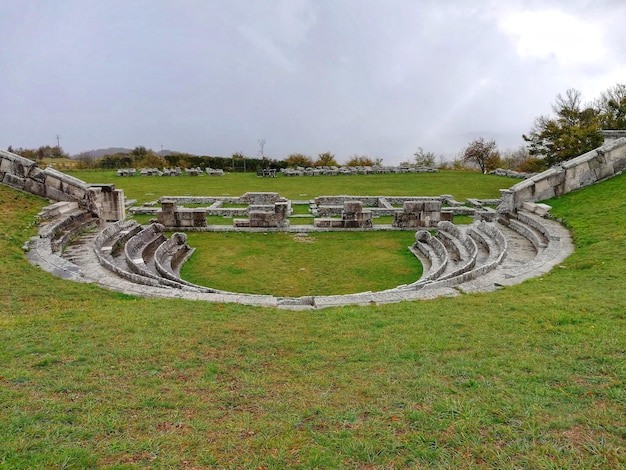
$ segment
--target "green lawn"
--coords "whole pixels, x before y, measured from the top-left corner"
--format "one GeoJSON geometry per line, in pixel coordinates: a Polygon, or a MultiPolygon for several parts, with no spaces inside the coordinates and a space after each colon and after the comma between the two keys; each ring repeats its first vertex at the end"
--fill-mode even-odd
{"type": "Polygon", "coordinates": [[[296,200],[306,200],[322,195],[375,195],[438,196],[442,194],[452,194],[457,200],[462,201],[469,197],[482,198],[499,198],[499,189],[508,188],[517,181],[509,178],[464,171],[441,171],[437,173],[365,175],[339,176],[261,178],[252,173],[228,173],[222,177],[203,176],[199,177],[117,177],[114,171],[92,170],[70,171],[67,173],[90,183],[114,183],[116,187],[123,189],[127,198],[136,199],[141,203],[155,200],[164,195],[169,196],[193,195],[198,196],[240,196],[249,191],[259,191],[278,192],[281,196],[296,200]]]}
{"type": "MultiPolygon", "coordinates": [[[[550,202],[554,213],[571,226],[577,246],[574,254],[550,274],[492,293],[381,306],[332,308],[310,313],[177,300],[136,298],[58,279],[27,263],[20,247],[35,230],[31,221],[46,201],[0,186],[0,385],[0,468],[367,468],[624,468],[626,464],[626,296],[624,289],[626,274],[626,175],[550,202]]],[[[419,184],[409,190],[418,194],[452,193],[461,198],[465,183],[420,190],[419,184]]],[[[271,183],[282,194],[293,197],[292,191],[278,187],[296,179],[249,179],[271,183]]],[[[357,193],[388,194],[390,189],[369,185],[357,193]]]]}
{"type": "Polygon", "coordinates": [[[415,256],[406,248],[415,241],[414,232],[384,232],[310,233],[306,236],[290,233],[244,233],[194,232],[188,234],[188,244],[197,250],[181,271],[182,278],[197,284],[228,291],[281,296],[329,295],[382,290],[413,282],[419,279],[422,273],[422,266],[415,256]]]}

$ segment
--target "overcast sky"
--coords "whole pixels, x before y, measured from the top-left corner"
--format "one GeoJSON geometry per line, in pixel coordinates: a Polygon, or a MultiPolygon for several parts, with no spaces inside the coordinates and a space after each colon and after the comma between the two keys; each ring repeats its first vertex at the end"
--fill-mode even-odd
{"type": "Polygon", "coordinates": [[[259,155],[259,139],[265,139],[265,155],[278,159],[297,152],[313,156],[330,150],[341,164],[354,154],[383,158],[383,163],[394,164],[410,159],[418,147],[439,154],[454,155],[475,137],[494,138],[501,150],[518,148],[536,116],[548,113],[557,94],[576,87],[589,102],[612,85],[626,82],[626,1],[602,1],[340,0],[40,0],[0,0],[0,148],[55,145],[58,133],[62,148],[71,154],[111,146],[173,149],[196,154],[229,156],[238,150],[252,157],[259,155]]]}

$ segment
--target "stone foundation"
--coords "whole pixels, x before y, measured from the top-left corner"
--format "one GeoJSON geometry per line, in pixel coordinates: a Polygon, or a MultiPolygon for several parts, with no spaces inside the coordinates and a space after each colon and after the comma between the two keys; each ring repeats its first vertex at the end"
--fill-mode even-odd
{"type": "Polygon", "coordinates": [[[207,227],[206,216],[206,210],[202,209],[198,209],[178,208],[176,202],[168,200],[162,200],[161,205],[161,209],[157,211],[157,222],[166,227],[207,227]]]}
{"type": "Polygon", "coordinates": [[[441,221],[441,200],[436,199],[430,200],[417,200],[404,202],[403,209],[395,212],[392,226],[400,228],[411,228],[434,227],[441,221]]]}
{"type": "Polygon", "coordinates": [[[367,209],[363,209],[363,205],[362,201],[350,200],[343,203],[342,219],[322,218],[314,219],[314,226],[320,228],[370,228],[373,226],[372,217],[372,212],[367,209]]]}

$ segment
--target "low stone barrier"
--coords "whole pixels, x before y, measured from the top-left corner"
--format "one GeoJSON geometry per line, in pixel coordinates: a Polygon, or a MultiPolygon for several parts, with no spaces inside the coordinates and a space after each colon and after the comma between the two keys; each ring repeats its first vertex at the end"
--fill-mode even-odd
{"type": "Polygon", "coordinates": [[[0,182],[14,188],[56,201],[76,201],[83,208],[92,212],[104,220],[119,220],[125,218],[125,212],[123,191],[114,189],[114,185],[92,185],[49,167],[42,170],[35,162],[15,154],[0,150],[0,182]]]}
{"type": "Polygon", "coordinates": [[[498,207],[498,213],[512,213],[523,207],[524,203],[528,201],[534,202],[560,196],[567,193],[583,188],[621,173],[626,169],[626,138],[622,137],[616,140],[606,144],[571,160],[564,162],[519,183],[508,189],[500,190],[502,202],[498,207]]]}

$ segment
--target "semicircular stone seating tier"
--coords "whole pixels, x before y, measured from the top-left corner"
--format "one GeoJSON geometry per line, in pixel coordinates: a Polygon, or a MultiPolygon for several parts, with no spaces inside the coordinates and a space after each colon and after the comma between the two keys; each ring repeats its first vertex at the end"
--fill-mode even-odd
{"type": "Polygon", "coordinates": [[[313,309],[354,304],[362,305],[379,304],[457,295],[464,293],[494,290],[502,286],[514,284],[546,272],[566,258],[573,250],[569,232],[557,222],[539,216],[527,210],[519,210],[515,215],[509,214],[495,222],[477,220],[469,225],[455,225],[446,221],[439,223],[434,231],[422,230],[416,232],[415,242],[409,249],[424,266],[421,277],[408,284],[377,292],[358,292],[344,295],[287,297],[230,292],[193,284],[181,278],[180,268],[193,252],[184,233],[175,233],[170,237],[165,236],[163,225],[155,223],[143,227],[131,219],[103,224],[82,236],[79,243],[64,245],[58,238],[67,239],[66,233],[53,227],[70,225],[65,219],[77,217],[74,211],[64,212],[41,226],[40,232],[55,234],[50,237],[39,236],[30,243],[28,255],[32,261],[47,260],[41,267],[75,281],[95,283],[112,290],[141,296],[180,298],[218,302],[235,302],[244,304],[292,309],[313,309]],[[61,254],[60,246],[66,247],[61,254]]]}
{"type": "Polygon", "coordinates": [[[180,268],[193,252],[184,233],[176,233],[168,239],[159,223],[143,227],[132,221],[125,221],[124,195],[111,184],[91,185],[51,168],[41,169],[32,161],[15,154],[0,150],[0,183],[50,199],[60,201],[43,209],[40,215],[39,235],[26,242],[24,248],[30,261],[57,276],[79,282],[94,283],[112,290],[139,296],[181,298],[293,309],[311,309],[353,304],[368,305],[458,295],[464,292],[486,292],[542,275],[561,263],[574,251],[568,230],[548,216],[549,206],[537,203],[599,182],[626,171],[626,131],[604,131],[604,145],[502,190],[498,211],[488,210],[472,224],[456,226],[448,222],[440,222],[433,232],[422,230],[416,232],[415,243],[409,248],[424,266],[422,276],[411,283],[382,291],[329,296],[281,297],[228,292],[190,283],[180,277],[180,268]]]}

